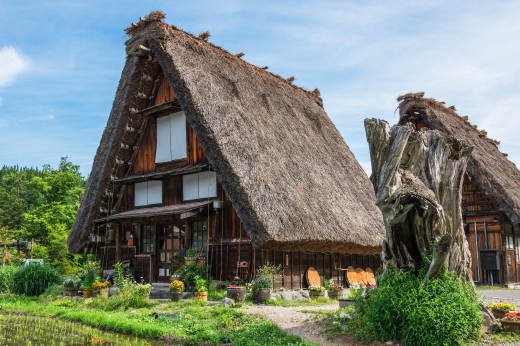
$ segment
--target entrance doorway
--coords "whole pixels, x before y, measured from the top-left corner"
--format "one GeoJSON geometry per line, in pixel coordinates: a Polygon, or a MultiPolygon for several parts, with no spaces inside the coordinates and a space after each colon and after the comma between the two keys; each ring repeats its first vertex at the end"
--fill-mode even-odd
{"type": "Polygon", "coordinates": [[[184,259],[185,235],[185,224],[180,224],[166,225],[158,225],[158,245],[157,270],[156,275],[157,273],[158,282],[169,282],[171,276],[177,268],[175,268],[180,266],[184,259]]]}

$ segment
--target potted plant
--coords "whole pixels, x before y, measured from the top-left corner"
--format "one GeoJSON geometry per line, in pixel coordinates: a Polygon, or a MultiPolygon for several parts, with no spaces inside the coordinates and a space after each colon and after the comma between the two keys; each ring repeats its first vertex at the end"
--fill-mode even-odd
{"type": "Polygon", "coordinates": [[[343,296],[343,291],[342,287],[332,284],[327,287],[328,295],[329,299],[335,300],[339,301],[343,296]]]}
{"type": "Polygon", "coordinates": [[[237,303],[244,302],[246,298],[247,290],[247,288],[238,282],[232,282],[227,288],[227,297],[232,299],[237,303]]]}
{"type": "Polygon", "coordinates": [[[82,278],[83,288],[83,294],[85,298],[92,297],[93,295],[93,284],[95,280],[94,272],[92,269],[88,269],[85,274],[80,276],[82,278]]]}
{"type": "Polygon", "coordinates": [[[179,301],[182,298],[184,289],[184,284],[183,282],[179,280],[174,280],[176,281],[171,282],[169,286],[170,295],[170,299],[175,302],[179,301]]]}
{"type": "Polygon", "coordinates": [[[309,286],[308,291],[309,289],[309,294],[310,298],[315,298],[324,297],[326,289],[322,286],[309,286]]]}
{"type": "Polygon", "coordinates": [[[191,248],[187,250],[185,256],[185,263],[189,265],[192,264],[196,264],[196,250],[195,248],[191,248]]]}
{"type": "Polygon", "coordinates": [[[96,292],[96,295],[101,297],[108,298],[109,294],[110,286],[110,282],[106,281],[107,282],[101,282],[103,281],[96,280],[92,285],[93,290],[96,292]]]}
{"type": "Polygon", "coordinates": [[[493,302],[490,306],[492,313],[495,317],[495,318],[500,319],[504,318],[507,312],[514,311],[516,310],[516,306],[511,306],[511,304],[507,304],[504,300],[504,303],[500,303],[498,304],[493,302]]]}
{"type": "Polygon", "coordinates": [[[207,281],[198,276],[195,279],[195,299],[200,301],[207,302],[207,296],[208,292],[207,287],[207,281]]]}
{"type": "Polygon", "coordinates": [[[259,277],[253,281],[252,285],[253,295],[253,299],[255,303],[262,303],[267,299],[269,299],[271,290],[273,287],[273,283],[271,279],[264,277],[259,277]]]}
{"type": "Polygon", "coordinates": [[[504,318],[500,319],[500,321],[505,332],[513,332],[517,334],[520,334],[520,316],[519,316],[517,311],[511,311],[506,313],[504,318]]]}
{"type": "Polygon", "coordinates": [[[82,282],[81,279],[77,279],[69,278],[70,279],[66,279],[63,283],[63,285],[65,289],[65,294],[68,296],[75,296],[81,286],[82,282]]]}
{"type": "Polygon", "coordinates": [[[174,281],[178,281],[181,280],[181,267],[177,266],[173,266],[173,274],[170,278],[170,283],[174,281]]]}

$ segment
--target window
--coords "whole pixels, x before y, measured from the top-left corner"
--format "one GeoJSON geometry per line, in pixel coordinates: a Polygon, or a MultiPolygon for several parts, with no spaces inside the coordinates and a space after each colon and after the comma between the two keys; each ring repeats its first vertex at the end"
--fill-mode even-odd
{"type": "Polygon", "coordinates": [[[147,225],[142,227],[142,253],[153,253],[154,251],[155,234],[153,230],[151,225],[147,225]]]}
{"type": "Polygon", "coordinates": [[[514,249],[514,238],[511,236],[507,236],[506,241],[506,248],[509,249],[514,249]]]}
{"type": "Polygon", "coordinates": [[[217,196],[216,181],[216,174],[213,170],[209,172],[204,172],[186,175],[183,176],[183,200],[192,200],[196,199],[216,197],[217,196]]]}
{"type": "Polygon", "coordinates": [[[192,223],[192,239],[193,247],[197,249],[198,250],[205,250],[207,245],[207,239],[208,235],[207,228],[207,221],[198,221],[192,223]]]}
{"type": "Polygon", "coordinates": [[[174,160],[185,158],[187,157],[186,132],[186,118],[184,112],[178,112],[168,116],[157,118],[157,137],[156,156],[155,163],[168,162],[174,160]]]}
{"type": "Polygon", "coordinates": [[[520,238],[516,238],[516,259],[517,263],[520,263],[520,238]]]}
{"type": "Polygon", "coordinates": [[[135,183],[135,187],[134,191],[135,197],[135,206],[141,206],[153,204],[162,204],[162,180],[153,180],[149,181],[140,183],[135,183]]]}

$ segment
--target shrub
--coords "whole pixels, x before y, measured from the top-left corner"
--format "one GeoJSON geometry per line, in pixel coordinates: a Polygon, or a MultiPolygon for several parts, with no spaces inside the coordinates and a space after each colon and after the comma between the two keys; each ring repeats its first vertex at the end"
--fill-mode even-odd
{"type": "Polygon", "coordinates": [[[82,284],[82,280],[80,279],[66,278],[68,279],[64,280],[63,285],[65,288],[80,288],[82,284]]]}
{"type": "Polygon", "coordinates": [[[259,277],[253,281],[252,285],[252,289],[258,290],[265,289],[269,289],[273,288],[273,283],[271,279],[269,278],[263,277],[259,277]]]}
{"type": "Polygon", "coordinates": [[[9,289],[11,284],[12,276],[17,269],[17,267],[12,265],[8,265],[3,268],[0,268],[0,293],[5,293],[9,292],[9,289]]]}
{"type": "Polygon", "coordinates": [[[45,264],[43,265],[36,263],[20,266],[12,277],[11,288],[11,292],[15,294],[24,294],[28,296],[32,296],[41,295],[50,285],[61,283],[61,278],[59,272],[51,266],[45,264]]]}
{"type": "Polygon", "coordinates": [[[429,280],[425,286],[421,279],[424,273],[420,273],[418,277],[408,272],[389,270],[384,276],[379,278],[379,286],[367,289],[364,297],[362,288],[352,294],[356,302],[356,309],[359,317],[356,323],[357,337],[366,343],[375,339],[383,341],[402,340],[404,344],[420,346],[425,345],[459,345],[464,342],[479,337],[482,320],[478,297],[470,283],[465,283],[453,273],[445,271],[436,278],[429,280]]]}
{"type": "Polygon", "coordinates": [[[196,277],[206,278],[208,276],[207,273],[206,269],[205,269],[198,265],[184,265],[181,270],[181,274],[180,279],[185,282],[195,283],[196,277]]]}

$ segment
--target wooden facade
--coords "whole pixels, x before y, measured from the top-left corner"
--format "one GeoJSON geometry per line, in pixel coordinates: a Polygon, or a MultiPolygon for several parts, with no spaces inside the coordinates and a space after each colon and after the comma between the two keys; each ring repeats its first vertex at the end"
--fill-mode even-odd
{"type": "MultiPolygon", "coordinates": [[[[494,198],[483,189],[474,178],[467,172],[464,177],[462,196],[462,208],[465,231],[472,258],[472,274],[474,282],[484,284],[511,284],[520,282],[520,224],[514,227],[504,211],[499,206],[494,198]],[[485,249],[498,249],[500,258],[500,270],[481,270],[481,264],[480,251],[485,249]]],[[[413,122],[417,130],[432,129],[421,116],[416,116],[413,122]]]]}
{"type": "MultiPolygon", "coordinates": [[[[237,263],[245,261],[249,265],[247,279],[252,281],[258,267],[267,263],[283,266],[284,276],[275,286],[295,289],[307,287],[305,275],[308,268],[313,266],[318,272],[322,280],[332,278],[338,285],[347,286],[343,271],[335,267],[371,268],[374,274],[382,264],[378,255],[359,255],[344,253],[339,253],[339,263],[334,263],[331,253],[288,252],[268,250],[252,247],[250,238],[246,233],[229,197],[225,193],[220,183],[216,181],[216,197],[207,199],[207,204],[204,208],[177,216],[141,217],[111,222],[108,227],[114,231],[113,241],[109,239],[101,249],[102,269],[112,269],[115,262],[128,259],[137,279],[147,282],[169,282],[169,278],[175,268],[182,265],[186,249],[197,246],[199,253],[211,267],[211,273],[214,279],[221,281],[232,280],[238,273],[237,263]],[[215,199],[222,201],[222,206],[218,211],[213,208],[211,202],[215,199]]],[[[186,126],[187,150],[186,158],[164,163],[155,163],[157,128],[156,119],[152,117],[148,119],[132,170],[131,175],[136,176],[199,164],[207,163],[208,159],[195,133],[187,121],[186,126]]],[[[183,174],[161,176],[163,206],[183,205],[183,174]]],[[[134,202],[134,184],[126,183],[120,204],[115,212],[117,214],[139,209],[134,202]]],[[[175,94],[163,76],[154,105],[158,105],[175,99],[175,94]]],[[[201,172],[211,171],[211,166],[207,166],[196,171],[201,172]]]]}

